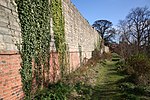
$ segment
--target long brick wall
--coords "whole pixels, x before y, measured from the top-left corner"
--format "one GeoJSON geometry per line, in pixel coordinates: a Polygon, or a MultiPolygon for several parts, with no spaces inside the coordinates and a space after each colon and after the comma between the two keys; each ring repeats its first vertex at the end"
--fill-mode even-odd
{"type": "MultiPolygon", "coordinates": [[[[22,86],[20,74],[19,72],[21,59],[16,46],[15,44],[18,42],[20,43],[21,39],[21,28],[20,28],[18,16],[14,1],[15,0],[0,0],[0,100],[20,100],[23,96],[22,86]]],[[[69,66],[70,64],[69,70],[70,72],[76,70],[80,65],[81,61],[83,62],[84,58],[89,59],[91,56],[92,52],[94,49],[94,45],[97,41],[99,35],[98,34],[89,24],[86,19],[84,19],[80,13],[76,8],[70,1],[71,0],[64,0],[63,3],[63,12],[65,19],[65,28],[66,42],[69,54],[69,66]],[[79,46],[80,48],[82,50],[79,50],[79,46]]],[[[51,53],[50,57],[54,59],[49,60],[52,67],[54,63],[55,60],[56,67],[55,69],[59,70],[58,63],[58,57],[56,53],[51,53]]],[[[56,76],[59,76],[59,71],[54,74],[54,69],[55,68],[51,67],[50,72],[50,77],[51,81],[52,81],[56,80],[56,76]]],[[[54,39],[52,38],[51,41],[51,50],[55,51],[54,39]]],[[[53,37],[53,33],[52,36],[53,37]]]]}
{"type": "Polygon", "coordinates": [[[95,43],[96,45],[99,38],[99,35],[97,31],[91,27],[91,26],[88,22],[81,14],[73,4],[73,3],[70,2],[70,0],[64,0],[63,3],[63,12],[65,20],[65,27],[66,43],[68,44],[68,48],[70,52],[70,58],[71,60],[70,65],[72,69],[73,67],[75,71],[76,67],[80,65],[80,59],[83,62],[84,59],[88,59],[91,58],[92,54],[92,52],[95,48],[95,43]],[[80,52],[79,48],[80,46],[81,51],[81,55],[80,52]],[[81,56],[81,59],[80,57],[81,56]]]}

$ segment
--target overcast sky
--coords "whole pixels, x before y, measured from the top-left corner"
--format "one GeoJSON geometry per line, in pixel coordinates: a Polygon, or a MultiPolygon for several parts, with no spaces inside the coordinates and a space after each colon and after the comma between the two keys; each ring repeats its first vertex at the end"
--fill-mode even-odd
{"type": "Polygon", "coordinates": [[[95,20],[104,19],[111,21],[114,24],[112,25],[116,25],[118,24],[118,20],[124,19],[131,9],[137,7],[142,7],[146,6],[150,8],[150,0],[71,0],[72,2],[80,12],[83,16],[83,17],[87,19],[91,25],[92,25],[95,20]]]}

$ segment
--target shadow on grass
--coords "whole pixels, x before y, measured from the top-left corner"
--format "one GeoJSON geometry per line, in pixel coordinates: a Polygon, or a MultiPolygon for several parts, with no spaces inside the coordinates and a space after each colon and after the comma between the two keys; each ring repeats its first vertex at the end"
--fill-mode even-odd
{"type": "Polygon", "coordinates": [[[117,67],[113,67],[109,68],[109,66],[106,67],[108,67],[107,71],[108,69],[107,77],[109,77],[107,81],[109,83],[106,83],[102,85],[96,86],[94,90],[94,92],[92,96],[92,100],[150,100],[150,91],[145,89],[143,86],[138,86],[134,84],[133,85],[133,81],[134,77],[132,76],[128,76],[121,72],[119,72],[117,71],[117,67]]]}
{"type": "Polygon", "coordinates": [[[142,87],[134,85],[132,81],[135,78],[127,75],[123,73],[118,71],[118,67],[116,66],[116,62],[110,62],[112,61],[106,62],[108,61],[103,61],[102,65],[104,66],[102,67],[101,67],[100,71],[97,71],[98,75],[102,75],[97,77],[100,81],[97,82],[100,82],[95,85],[94,86],[89,84],[87,85],[88,84],[77,83],[75,86],[76,93],[73,94],[77,96],[73,96],[68,100],[150,100],[150,89],[148,90],[149,92],[146,92],[146,89],[142,87]],[[99,78],[99,77],[103,77],[104,78],[99,78]]]}
{"type": "Polygon", "coordinates": [[[113,83],[109,84],[111,83],[107,84],[101,85],[94,87],[94,91],[92,97],[93,100],[104,100],[109,99],[118,98],[120,94],[120,90],[119,89],[115,89],[117,88],[113,86],[116,84],[113,83]]]}
{"type": "Polygon", "coordinates": [[[94,87],[89,86],[91,85],[86,86],[88,85],[83,85],[79,84],[75,86],[76,88],[76,89],[78,96],[77,96],[74,98],[68,99],[71,100],[110,100],[110,99],[112,100],[114,97],[114,100],[116,100],[116,98],[119,98],[120,94],[120,90],[112,87],[113,86],[116,84],[112,83],[107,83],[109,84],[98,85],[94,87]]]}

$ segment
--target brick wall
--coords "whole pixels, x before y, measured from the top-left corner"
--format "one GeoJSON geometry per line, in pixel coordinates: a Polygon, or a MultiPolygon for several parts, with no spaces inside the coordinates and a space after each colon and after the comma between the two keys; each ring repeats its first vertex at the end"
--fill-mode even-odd
{"type": "Polygon", "coordinates": [[[20,65],[20,58],[19,54],[16,53],[18,52],[12,52],[8,51],[10,52],[4,52],[2,53],[1,51],[0,58],[0,100],[18,100],[22,98],[23,97],[23,93],[21,83],[21,78],[19,73],[20,65]]]}
{"type": "Polygon", "coordinates": [[[20,55],[16,52],[18,51],[16,46],[15,45],[17,40],[19,42],[21,36],[18,15],[16,9],[14,5],[14,1],[13,3],[12,0],[0,0],[0,100],[18,100],[22,98],[23,97],[23,93],[21,83],[21,78],[19,73],[20,65],[20,55]]]}
{"type": "MultiPolygon", "coordinates": [[[[22,86],[20,74],[19,72],[21,59],[16,46],[14,45],[18,42],[19,44],[21,40],[21,29],[20,29],[18,16],[14,1],[15,0],[0,0],[0,100],[18,100],[22,98],[23,96],[22,86]]],[[[80,61],[83,61],[84,58],[90,58],[93,50],[94,50],[94,44],[97,42],[98,34],[89,24],[86,19],[84,19],[80,13],[76,8],[70,1],[71,0],[64,0],[63,3],[63,12],[65,19],[65,26],[66,42],[68,46],[69,58],[69,66],[70,64],[69,70],[70,72],[76,70],[80,65],[80,61]],[[81,46],[81,49],[82,55],[80,55],[79,50],[79,46],[81,46]]],[[[54,61],[55,62],[55,66],[56,67],[51,67],[50,72],[50,77],[51,81],[57,80],[59,77],[59,75],[58,56],[57,54],[53,52],[50,56],[51,56],[50,62],[51,66],[54,66],[54,61]],[[56,69],[58,70],[58,71],[54,73],[55,68],[56,69]]],[[[56,51],[54,41],[53,34],[52,32],[51,47],[51,51],[56,51]]]]}

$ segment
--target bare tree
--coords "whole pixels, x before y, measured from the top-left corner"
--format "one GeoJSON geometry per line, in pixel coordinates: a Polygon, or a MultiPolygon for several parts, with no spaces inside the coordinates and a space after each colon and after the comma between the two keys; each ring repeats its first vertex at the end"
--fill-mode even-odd
{"type": "Polygon", "coordinates": [[[120,37],[120,41],[125,42],[129,43],[127,44],[132,44],[130,35],[130,31],[128,27],[128,24],[126,20],[120,20],[119,23],[117,32],[119,33],[120,37]]]}
{"type": "Polygon", "coordinates": [[[147,22],[148,25],[147,30],[147,35],[148,33],[147,37],[148,35],[147,44],[147,52],[150,58],[150,18],[147,22]]]}
{"type": "Polygon", "coordinates": [[[121,44],[120,44],[123,50],[121,51],[125,51],[126,56],[129,55],[136,53],[143,52],[143,51],[147,53],[150,53],[150,23],[150,12],[147,7],[138,7],[136,8],[131,10],[127,16],[125,20],[121,20],[119,23],[118,28],[118,33],[120,34],[120,38],[121,44]]]}
{"type": "Polygon", "coordinates": [[[147,27],[149,27],[149,24],[147,22],[150,18],[150,12],[147,7],[138,7],[136,8],[131,10],[131,12],[127,15],[126,20],[128,24],[129,32],[130,35],[136,44],[137,48],[138,53],[139,52],[142,46],[145,45],[146,42],[148,37],[147,27]]]}

